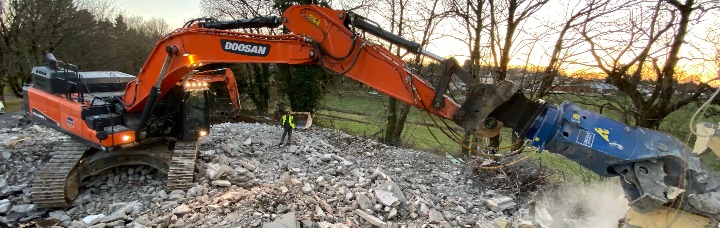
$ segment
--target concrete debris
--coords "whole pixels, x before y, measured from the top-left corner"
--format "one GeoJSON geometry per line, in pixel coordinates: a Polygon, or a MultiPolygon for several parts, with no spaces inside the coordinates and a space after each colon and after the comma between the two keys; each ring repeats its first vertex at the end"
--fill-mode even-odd
{"type": "Polygon", "coordinates": [[[390,212],[389,212],[387,217],[388,219],[392,219],[396,217],[397,215],[397,210],[396,208],[392,208],[390,212]]]}
{"type": "Polygon", "coordinates": [[[517,206],[513,199],[507,196],[502,195],[498,195],[492,198],[488,199],[487,198],[484,202],[485,206],[495,212],[501,212],[514,207],[517,206]]]}
{"type": "Polygon", "coordinates": [[[239,160],[238,163],[244,167],[246,169],[250,171],[255,171],[256,167],[255,165],[254,165],[249,162],[243,160],[239,160]]]}
{"type": "Polygon", "coordinates": [[[421,203],[420,206],[420,211],[419,209],[420,215],[425,216],[426,216],[430,213],[430,209],[428,207],[425,203],[421,203]]]}
{"type": "Polygon", "coordinates": [[[355,209],[355,214],[359,216],[366,221],[375,226],[382,227],[386,227],[387,225],[386,223],[378,218],[363,211],[359,209],[355,209]]]}
{"type": "Polygon", "coordinates": [[[2,199],[4,200],[0,200],[0,214],[4,214],[8,212],[9,211],[11,207],[11,203],[10,200],[6,199],[2,199]]]}
{"type": "Polygon", "coordinates": [[[262,227],[265,228],[298,228],[300,227],[295,217],[295,212],[292,212],[281,215],[272,222],[264,224],[262,227]]]}
{"type": "Polygon", "coordinates": [[[518,223],[517,227],[520,228],[536,228],[536,227],[531,221],[523,220],[519,220],[518,223]]]}
{"type": "Polygon", "coordinates": [[[665,190],[666,196],[668,199],[673,200],[679,195],[686,191],[685,190],[672,186],[667,186],[669,187],[665,190]]]}
{"type": "Polygon", "coordinates": [[[325,218],[326,214],[321,207],[317,206],[316,208],[315,206],[315,214],[314,214],[317,219],[325,218]]]}
{"type": "Polygon", "coordinates": [[[15,205],[11,207],[10,211],[13,212],[22,213],[26,213],[31,211],[36,208],[35,207],[33,204],[25,204],[21,205],[15,205]]]}
{"type": "Polygon", "coordinates": [[[505,228],[499,226],[494,222],[493,221],[489,221],[481,220],[476,222],[474,227],[479,228],[505,228]]]}
{"type": "Polygon", "coordinates": [[[85,224],[92,225],[96,224],[101,219],[106,216],[103,214],[99,214],[95,215],[91,215],[85,216],[82,220],[85,224]]]}
{"type": "Polygon", "coordinates": [[[368,197],[364,194],[360,194],[358,195],[357,196],[357,202],[359,205],[361,209],[365,210],[369,209],[373,206],[373,202],[371,201],[369,197],[368,197]]]}
{"type": "Polygon", "coordinates": [[[512,214],[515,209],[495,200],[496,207],[506,207],[498,212],[490,211],[483,206],[483,199],[490,198],[485,191],[492,188],[493,194],[504,193],[514,204],[511,193],[487,184],[479,189],[474,181],[485,178],[462,164],[454,164],[435,154],[389,146],[334,130],[318,128],[307,129],[293,133],[294,145],[280,147],[271,142],[281,133],[280,127],[262,124],[226,123],[212,126],[212,134],[200,140],[194,187],[186,190],[165,191],[165,174],[147,166],[129,166],[106,170],[84,179],[74,204],[64,210],[37,209],[30,201],[29,191],[34,174],[48,159],[53,147],[68,139],[65,135],[44,127],[33,127],[29,134],[27,128],[0,128],[0,151],[8,152],[11,156],[0,170],[0,222],[7,222],[12,227],[40,218],[51,218],[60,222],[61,226],[138,227],[300,227],[301,221],[304,227],[344,228],[349,227],[420,227],[423,223],[427,227],[473,227],[512,214]],[[7,142],[27,138],[13,143],[12,147],[5,146],[7,142]],[[41,128],[42,133],[34,133],[41,128]]]}
{"type": "Polygon", "coordinates": [[[212,181],[212,185],[214,186],[225,187],[230,187],[232,185],[230,181],[224,180],[214,180],[216,181],[212,181]]]}
{"type": "Polygon", "coordinates": [[[287,152],[292,153],[294,153],[298,151],[298,147],[295,145],[290,145],[287,150],[287,152]]]}
{"type": "Polygon", "coordinates": [[[545,224],[549,224],[553,219],[553,218],[550,214],[546,208],[542,207],[536,207],[535,212],[534,218],[540,223],[545,224]]]}
{"type": "Polygon", "coordinates": [[[172,213],[176,215],[184,215],[192,212],[192,210],[188,205],[184,204],[183,204],[176,207],[172,210],[172,213]]]}
{"type": "Polygon", "coordinates": [[[387,206],[397,206],[400,202],[397,197],[393,196],[393,193],[383,190],[375,190],[375,195],[380,202],[387,206]]]}
{"type": "Polygon", "coordinates": [[[400,187],[394,181],[388,180],[381,185],[381,189],[386,190],[392,192],[393,196],[397,198],[398,199],[400,203],[406,203],[407,201],[405,196],[400,187]]]}
{"type": "Polygon", "coordinates": [[[439,223],[445,219],[441,213],[431,208],[428,214],[428,222],[431,223],[439,223]]]}
{"type": "Polygon", "coordinates": [[[55,219],[59,221],[64,224],[69,224],[72,220],[72,219],[65,211],[59,210],[61,211],[53,211],[48,214],[48,217],[52,219],[55,219]]]}
{"type": "Polygon", "coordinates": [[[321,208],[331,214],[335,213],[334,212],[334,211],[330,205],[323,199],[318,197],[316,193],[314,196],[315,199],[319,204],[321,208]]]}

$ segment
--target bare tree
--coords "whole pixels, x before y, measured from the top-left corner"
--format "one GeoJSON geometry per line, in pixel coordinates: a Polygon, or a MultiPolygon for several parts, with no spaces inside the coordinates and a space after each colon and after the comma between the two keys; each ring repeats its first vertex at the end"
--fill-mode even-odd
{"type": "Polygon", "coordinates": [[[465,44],[470,52],[469,58],[465,64],[469,74],[474,78],[480,78],[480,69],[482,57],[481,54],[481,39],[485,24],[484,23],[483,18],[485,18],[483,8],[485,4],[485,0],[474,1],[472,0],[456,0],[451,1],[453,14],[454,14],[460,23],[462,29],[457,30],[461,36],[456,38],[465,44]]]}
{"type": "MultiPolygon", "coordinates": [[[[418,41],[422,47],[427,47],[428,43],[433,39],[433,33],[445,14],[442,3],[440,0],[425,1],[393,0],[387,0],[386,3],[390,14],[385,17],[390,23],[390,32],[400,36],[415,37],[410,40],[418,41]],[[416,13],[410,15],[406,14],[410,10],[416,13]]],[[[401,137],[407,120],[407,116],[410,110],[410,106],[397,100],[389,96],[388,100],[387,121],[383,141],[390,144],[397,144],[401,143],[401,137]]],[[[422,67],[423,56],[415,54],[409,65],[418,69],[422,67]]],[[[397,56],[404,57],[410,53],[390,44],[390,51],[394,50],[397,56]]]]}
{"type": "MultiPolygon", "coordinates": [[[[493,76],[499,80],[505,80],[507,76],[509,64],[512,57],[513,46],[517,38],[516,34],[517,30],[525,20],[529,18],[544,6],[549,0],[505,0],[501,1],[493,0],[488,0],[490,15],[489,31],[490,49],[492,60],[492,65],[495,73],[493,76]]],[[[497,148],[500,144],[500,135],[490,138],[489,146],[497,148]]]]}
{"type": "Polygon", "coordinates": [[[490,36],[491,50],[496,73],[495,77],[500,80],[504,80],[507,76],[508,67],[512,56],[511,56],[517,30],[523,22],[544,6],[549,0],[508,0],[502,1],[492,0],[488,0],[490,11],[490,36]],[[502,28],[504,24],[504,31],[502,28]]]}
{"type": "Polygon", "coordinates": [[[697,20],[709,10],[717,8],[719,3],[715,1],[703,1],[687,0],[683,2],[676,0],[663,0],[652,3],[640,3],[626,9],[620,14],[628,16],[610,17],[614,20],[597,21],[583,24],[581,33],[588,44],[596,66],[606,74],[610,82],[629,98],[631,104],[624,108],[634,119],[635,125],[657,129],[664,118],[674,111],[698,99],[701,94],[710,88],[707,84],[701,83],[694,92],[687,95],[676,93],[679,74],[676,73],[676,68],[681,55],[681,49],[692,23],[697,20]],[[648,91],[643,93],[643,84],[647,85],[648,91]],[[625,39],[615,39],[621,36],[625,39]]]}
{"type": "Polygon", "coordinates": [[[543,98],[547,93],[554,80],[561,68],[565,60],[578,54],[576,53],[563,51],[570,47],[577,47],[583,39],[576,39],[568,38],[572,29],[584,24],[586,24],[595,19],[625,7],[633,3],[635,1],[628,1],[614,6],[610,6],[610,0],[590,0],[588,1],[579,1],[574,4],[568,2],[565,8],[569,10],[569,15],[557,32],[557,36],[550,54],[548,63],[543,72],[541,82],[539,87],[534,94],[533,98],[543,98]]]}

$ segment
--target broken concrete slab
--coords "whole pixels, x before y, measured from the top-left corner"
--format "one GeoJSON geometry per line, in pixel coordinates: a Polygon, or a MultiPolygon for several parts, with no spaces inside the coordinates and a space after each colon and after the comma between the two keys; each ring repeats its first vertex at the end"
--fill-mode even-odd
{"type": "Polygon", "coordinates": [[[358,194],[356,198],[357,198],[357,202],[362,209],[365,210],[372,208],[373,204],[373,203],[369,197],[365,194],[358,194]]]}
{"type": "Polygon", "coordinates": [[[62,223],[69,222],[67,223],[71,222],[72,219],[71,218],[66,212],[62,210],[57,210],[59,211],[53,211],[48,214],[48,217],[53,219],[57,219],[59,221],[64,222],[62,223]]]}
{"type": "Polygon", "coordinates": [[[85,216],[82,220],[85,224],[92,225],[96,224],[101,219],[106,216],[103,214],[99,214],[95,215],[91,215],[85,216]]]}
{"type": "Polygon", "coordinates": [[[380,202],[387,206],[396,206],[401,203],[400,202],[397,197],[395,197],[393,193],[388,191],[382,190],[376,190],[375,193],[376,199],[380,202]]]}
{"type": "Polygon", "coordinates": [[[430,209],[428,213],[428,222],[431,223],[435,224],[440,223],[440,222],[445,220],[444,216],[441,213],[434,209],[430,209]]]}
{"type": "Polygon", "coordinates": [[[230,181],[226,180],[214,180],[216,181],[212,181],[212,185],[214,186],[223,187],[230,187],[232,185],[230,181]]]}
{"type": "Polygon", "coordinates": [[[11,213],[12,212],[21,213],[26,213],[31,211],[35,209],[35,205],[33,204],[23,204],[21,205],[15,205],[10,208],[11,213]]]}
{"type": "Polygon", "coordinates": [[[298,228],[300,227],[295,217],[295,212],[291,212],[284,214],[275,219],[273,222],[263,224],[262,228],[298,228]]]}
{"type": "Polygon", "coordinates": [[[354,213],[359,216],[363,219],[371,224],[372,224],[379,227],[387,227],[387,223],[372,215],[368,214],[363,211],[359,209],[355,209],[354,213]]]}
{"type": "Polygon", "coordinates": [[[176,215],[184,215],[192,212],[192,208],[189,206],[185,204],[182,204],[176,207],[172,210],[172,213],[176,215]]]}
{"type": "Polygon", "coordinates": [[[400,202],[400,203],[404,203],[408,202],[401,188],[394,181],[390,180],[386,180],[381,186],[381,189],[389,191],[393,193],[393,196],[397,198],[400,202]]]}
{"type": "Polygon", "coordinates": [[[501,212],[503,211],[514,207],[517,206],[513,199],[507,196],[501,195],[496,195],[495,197],[488,199],[485,200],[484,203],[486,207],[495,212],[501,212]]]}
{"type": "Polygon", "coordinates": [[[4,200],[0,200],[0,214],[2,214],[7,213],[10,209],[12,205],[11,204],[10,200],[6,199],[2,199],[4,200]]]}

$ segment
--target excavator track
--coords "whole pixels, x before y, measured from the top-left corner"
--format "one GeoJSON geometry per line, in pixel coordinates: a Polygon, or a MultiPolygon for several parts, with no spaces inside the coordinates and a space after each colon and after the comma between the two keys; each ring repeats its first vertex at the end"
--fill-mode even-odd
{"type": "Polygon", "coordinates": [[[170,191],[175,190],[186,190],[190,188],[194,185],[193,181],[196,158],[198,147],[198,140],[193,141],[178,141],[175,146],[169,166],[169,169],[167,173],[167,183],[166,190],[170,191]]]}
{"type": "Polygon", "coordinates": [[[54,149],[54,154],[51,158],[40,171],[36,173],[33,182],[31,198],[34,204],[38,207],[46,208],[53,207],[66,207],[70,205],[75,198],[79,184],[77,180],[71,180],[78,177],[71,172],[83,156],[88,146],[82,143],[74,141],[67,141],[54,149]]]}

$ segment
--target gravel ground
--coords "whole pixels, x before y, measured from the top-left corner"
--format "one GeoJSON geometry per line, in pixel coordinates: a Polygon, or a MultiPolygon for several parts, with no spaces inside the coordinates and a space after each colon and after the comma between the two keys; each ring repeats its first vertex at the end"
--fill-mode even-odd
{"type": "Polygon", "coordinates": [[[213,126],[210,136],[201,139],[195,178],[196,185],[187,191],[164,191],[165,175],[145,166],[131,166],[112,169],[84,180],[78,198],[71,207],[63,209],[38,209],[31,202],[29,192],[33,175],[49,158],[52,148],[69,137],[47,128],[36,126],[0,129],[0,147],[2,163],[0,178],[0,225],[17,226],[27,224],[79,227],[345,227],[494,227],[506,223],[513,227],[539,227],[541,221],[530,215],[527,200],[529,193],[520,194],[507,188],[507,181],[497,181],[497,177],[484,172],[477,172],[462,164],[453,164],[442,156],[416,150],[393,147],[331,129],[314,128],[294,132],[292,145],[278,145],[281,129],[276,126],[254,123],[226,123],[213,126]]]}

